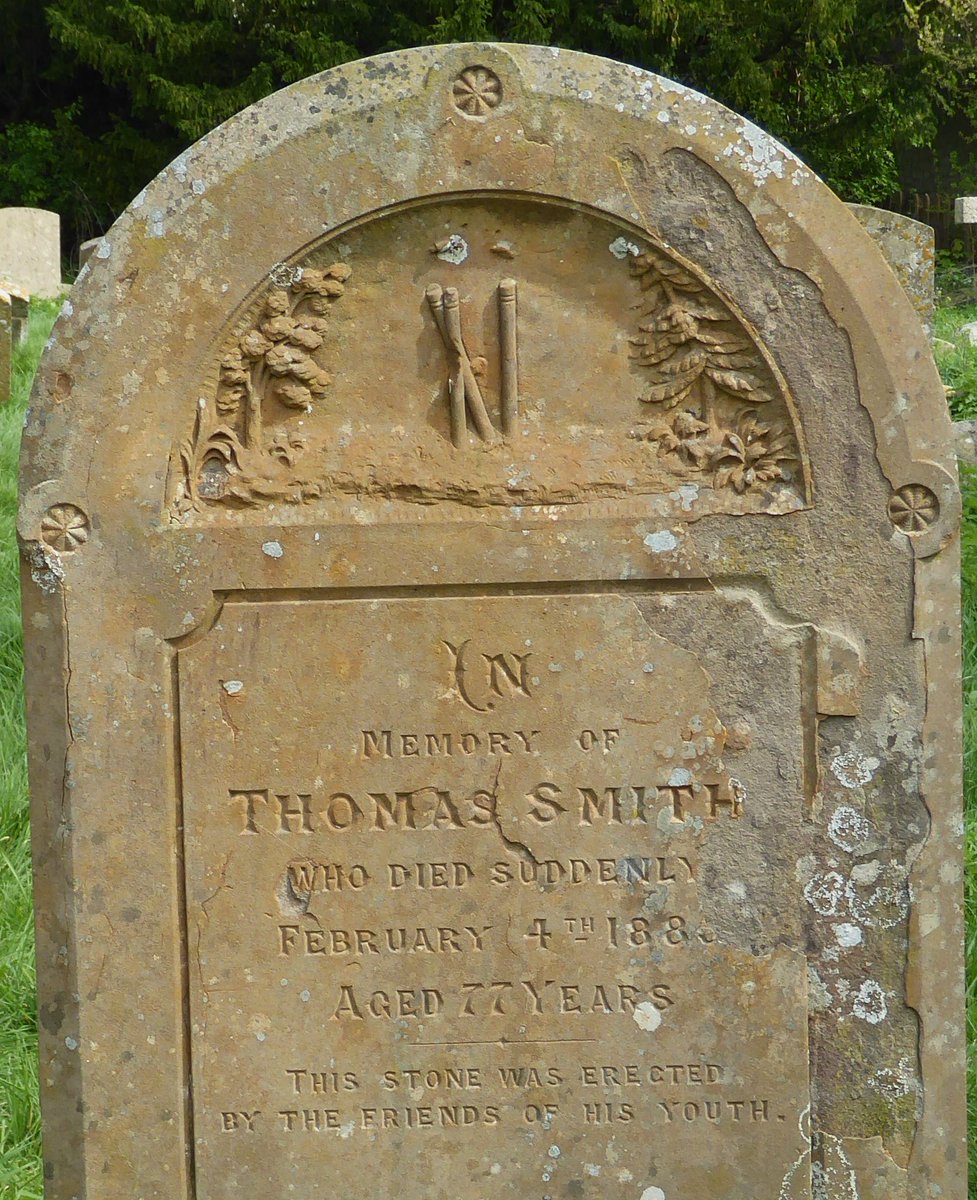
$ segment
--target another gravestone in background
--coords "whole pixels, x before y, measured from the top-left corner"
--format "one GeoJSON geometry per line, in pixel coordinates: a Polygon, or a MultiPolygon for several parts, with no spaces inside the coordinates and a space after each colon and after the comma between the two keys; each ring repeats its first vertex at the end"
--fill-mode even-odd
{"type": "Polygon", "coordinates": [[[62,292],[60,257],[60,216],[56,213],[41,209],[12,207],[0,209],[0,279],[8,279],[28,295],[43,298],[55,298],[62,292]]]}
{"type": "Polygon", "coordinates": [[[10,399],[12,382],[12,363],[14,340],[14,324],[12,298],[8,292],[0,288],[0,404],[10,399]]]}
{"type": "Polygon", "coordinates": [[[865,232],[805,167],[757,129],[696,93],[632,68],[557,50],[484,45],[427,48],[354,64],[292,86],[218,129],[160,176],[120,220],[76,288],[39,377],[25,444],[22,510],[47,1184],[52,1199],[407,1196],[769,1200],[963,1198],[965,1187],[956,552],[959,504],[945,403],[921,324],[865,232]]]}
{"type": "Polygon", "coordinates": [[[103,239],[99,237],[83,241],[79,248],[79,269],[84,267],[92,256],[103,239]]]}
{"type": "Polygon", "coordinates": [[[906,290],[928,333],[932,338],[935,315],[935,233],[932,227],[901,214],[861,204],[848,204],[849,208],[876,242],[897,278],[906,290]]]}
{"type": "Polygon", "coordinates": [[[11,285],[0,280],[0,404],[9,400],[12,392],[13,350],[25,340],[29,315],[29,302],[27,296],[11,285]]]}

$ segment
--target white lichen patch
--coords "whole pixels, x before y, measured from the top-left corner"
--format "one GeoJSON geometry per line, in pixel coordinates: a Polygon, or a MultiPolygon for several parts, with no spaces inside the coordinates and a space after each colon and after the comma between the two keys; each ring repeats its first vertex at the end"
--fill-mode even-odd
{"type": "Polygon", "coordinates": [[[662,1189],[656,1186],[648,1186],[642,1193],[641,1200],[666,1200],[665,1193],[662,1189]]]}
{"type": "Polygon", "coordinates": [[[277,288],[288,288],[300,282],[303,276],[303,271],[301,267],[288,264],[284,262],[277,262],[271,269],[269,273],[269,280],[277,288]]]}
{"type": "Polygon", "coordinates": [[[601,1169],[600,1165],[592,1163],[584,1163],[584,1171],[588,1176],[597,1177],[601,1174],[601,1169]]]}
{"type": "Polygon", "coordinates": [[[63,583],[65,574],[61,558],[57,551],[39,542],[30,543],[26,552],[32,578],[41,590],[49,595],[55,593],[63,583]]]}
{"type": "Polygon", "coordinates": [[[878,759],[873,757],[863,757],[854,750],[847,753],[838,755],[830,762],[831,771],[842,786],[851,789],[863,786],[871,781],[880,764],[878,759]]]}
{"type": "Polygon", "coordinates": [[[610,243],[608,248],[610,252],[615,258],[623,260],[630,256],[638,256],[641,252],[640,248],[634,243],[629,241],[624,236],[620,236],[610,243]]]}
{"type": "Polygon", "coordinates": [[[886,999],[886,994],[882,987],[874,980],[866,980],[860,986],[852,1004],[852,1011],[853,1015],[871,1024],[877,1024],[884,1020],[888,1014],[886,999]]]}
{"type": "Polygon", "coordinates": [[[814,873],[803,890],[804,898],[818,914],[825,917],[832,917],[840,915],[846,907],[850,891],[850,886],[843,876],[836,871],[814,873]]]}
{"type": "Polygon", "coordinates": [[[435,251],[436,257],[442,261],[455,265],[459,265],[465,261],[469,254],[469,246],[466,240],[458,233],[452,233],[447,238],[443,239],[436,244],[435,251]]]}
{"type": "Polygon", "coordinates": [[[835,935],[837,943],[844,948],[852,948],[860,944],[863,939],[862,931],[857,925],[850,923],[841,923],[835,927],[835,935]]]}
{"type": "Polygon", "coordinates": [[[877,878],[877,885],[867,897],[853,892],[851,907],[853,915],[863,924],[882,929],[891,928],[905,919],[909,912],[910,900],[907,869],[900,863],[893,861],[881,868],[877,878]]]}
{"type": "Polygon", "coordinates": [[[267,556],[274,559],[278,559],[282,558],[284,554],[284,550],[280,542],[276,541],[269,541],[262,544],[262,552],[267,556]]]}
{"type": "Polygon", "coordinates": [[[909,1058],[902,1057],[896,1068],[884,1068],[878,1071],[870,1081],[870,1086],[877,1090],[890,1101],[894,1101],[912,1093],[918,1093],[920,1089],[920,1083],[909,1058]]]}
{"type": "Polygon", "coordinates": [[[686,512],[691,511],[694,504],[699,498],[699,485],[692,483],[680,485],[678,489],[682,510],[686,512]]]}
{"type": "Polygon", "coordinates": [[[654,1032],[662,1023],[661,1013],[650,1001],[643,1001],[635,1006],[633,1018],[638,1027],[647,1032],[654,1032]]]}
{"type": "Polygon", "coordinates": [[[828,828],[828,836],[839,848],[851,853],[861,853],[875,844],[875,833],[869,821],[857,810],[847,805],[839,807],[831,817],[828,828]]]}
{"type": "Polygon", "coordinates": [[[663,530],[650,533],[642,540],[650,552],[657,554],[671,552],[679,546],[679,539],[669,530],[663,530]]]}
{"type": "Polygon", "coordinates": [[[229,680],[222,683],[223,689],[228,695],[236,695],[240,693],[244,686],[243,682],[239,680],[229,680]]]}
{"type": "Polygon", "coordinates": [[[725,146],[721,156],[738,160],[737,165],[752,177],[755,186],[761,187],[771,175],[781,179],[785,178],[786,151],[778,142],[750,122],[743,120],[741,127],[740,136],[725,146]]]}

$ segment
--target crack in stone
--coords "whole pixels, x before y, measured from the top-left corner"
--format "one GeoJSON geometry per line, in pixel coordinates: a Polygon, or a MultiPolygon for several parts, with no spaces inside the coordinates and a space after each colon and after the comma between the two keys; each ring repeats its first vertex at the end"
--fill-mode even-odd
{"type": "Polygon", "coordinates": [[[493,824],[496,829],[503,844],[507,851],[526,861],[531,861],[537,868],[542,865],[525,843],[509,838],[503,829],[498,812],[498,800],[499,782],[502,764],[501,759],[497,764],[495,776],[491,791],[487,792],[491,800],[490,810],[492,815],[493,824]]]}

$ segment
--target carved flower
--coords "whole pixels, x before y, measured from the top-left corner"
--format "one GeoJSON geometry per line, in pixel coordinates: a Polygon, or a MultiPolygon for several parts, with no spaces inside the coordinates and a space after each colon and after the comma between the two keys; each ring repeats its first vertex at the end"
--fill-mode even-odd
{"type": "Polygon", "coordinates": [[[470,116],[483,116],[499,105],[502,97],[501,82],[496,74],[483,66],[471,66],[462,71],[453,86],[454,101],[458,109],[470,116]]]}
{"type": "Polygon", "coordinates": [[[675,433],[679,439],[687,439],[696,437],[708,430],[708,425],[695,416],[692,412],[685,411],[677,414],[673,420],[672,426],[675,433]]]}
{"type": "Polygon", "coordinates": [[[294,368],[305,360],[306,354],[299,348],[286,343],[273,346],[265,355],[265,363],[273,375],[283,376],[292,372],[294,368]]]}
{"type": "Polygon", "coordinates": [[[249,376],[244,364],[240,348],[235,348],[228,351],[221,359],[219,376],[220,382],[216,402],[217,410],[223,417],[235,413],[239,404],[245,395],[249,376]]]}
{"type": "Polygon", "coordinates": [[[240,349],[235,348],[230,350],[221,358],[220,369],[221,382],[229,384],[245,383],[247,378],[240,349]]]}
{"type": "Polygon", "coordinates": [[[712,459],[715,471],[714,485],[717,489],[729,484],[739,493],[743,493],[756,484],[769,482],[784,478],[784,473],[780,464],[792,460],[789,437],[782,431],[759,423],[755,411],[746,411],[738,418],[736,431],[726,431],[721,444],[715,451],[712,459]]]}
{"type": "Polygon", "coordinates": [[[705,436],[709,430],[709,426],[690,411],[681,411],[672,418],[671,424],[661,424],[653,427],[645,434],[641,435],[643,440],[657,442],[661,451],[667,454],[675,454],[683,464],[701,468],[709,458],[712,450],[709,440],[705,436]]]}
{"type": "Polygon", "coordinates": [[[280,430],[272,437],[269,447],[269,454],[276,459],[289,467],[293,466],[297,457],[305,447],[305,439],[291,430],[280,430]]]}
{"type": "Polygon", "coordinates": [[[272,343],[257,330],[251,330],[241,339],[240,346],[242,353],[250,359],[257,359],[263,356],[271,347],[272,343]]]}
{"type": "Polygon", "coordinates": [[[897,527],[909,534],[917,533],[929,527],[939,517],[939,502],[936,496],[929,488],[919,484],[907,484],[891,495],[888,506],[889,517],[897,527]]]}
{"type": "Polygon", "coordinates": [[[289,333],[288,340],[291,344],[310,351],[317,349],[323,345],[323,339],[321,335],[308,327],[304,323],[300,323],[289,333]]]}
{"type": "Polygon", "coordinates": [[[345,292],[344,284],[353,271],[346,263],[338,262],[322,270],[314,269],[304,271],[301,279],[293,287],[298,294],[315,295],[327,298],[337,298],[345,292]]]}
{"type": "Polygon", "coordinates": [[[76,550],[88,540],[90,529],[89,521],[85,513],[75,505],[68,503],[62,503],[51,506],[40,520],[41,538],[46,545],[62,553],[69,553],[76,550]]]}
{"type": "Polygon", "coordinates": [[[279,315],[263,322],[260,327],[262,334],[273,342],[280,342],[286,339],[294,330],[296,323],[292,317],[285,315],[279,315]]]}
{"type": "Polygon", "coordinates": [[[278,385],[275,390],[276,398],[287,407],[307,410],[311,408],[312,392],[308,387],[296,381],[287,381],[278,385]]]}
{"type": "Polygon", "coordinates": [[[265,299],[265,314],[269,317],[280,316],[289,312],[290,305],[288,293],[281,289],[271,289],[265,299]]]}

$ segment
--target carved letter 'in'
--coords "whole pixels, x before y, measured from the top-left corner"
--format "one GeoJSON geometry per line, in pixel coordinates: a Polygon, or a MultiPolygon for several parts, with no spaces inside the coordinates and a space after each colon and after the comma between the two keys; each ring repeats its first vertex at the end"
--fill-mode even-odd
{"type": "MultiPolygon", "coordinates": [[[[455,646],[446,640],[442,642],[453,657],[453,673],[457,695],[473,711],[484,713],[494,709],[495,703],[492,694],[502,699],[508,693],[518,693],[530,697],[528,666],[529,654],[503,653],[479,655],[484,671],[479,690],[483,695],[484,703],[479,705],[466,675],[474,674],[466,662],[467,650],[471,643],[470,638],[455,646]]],[[[476,674],[481,675],[481,666],[476,674]]]]}
{"type": "MultiPolygon", "coordinates": [[[[452,360],[452,371],[448,384],[451,440],[455,447],[463,447],[467,441],[469,415],[479,437],[485,442],[496,440],[496,431],[484,403],[474,367],[463,339],[457,288],[444,288],[432,283],[426,290],[426,297],[445,346],[452,360]]],[[[500,408],[502,433],[507,436],[514,432],[518,417],[518,387],[516,309],[516,281],[504,278],[498,286],[500,355],[500,408]]]]}

